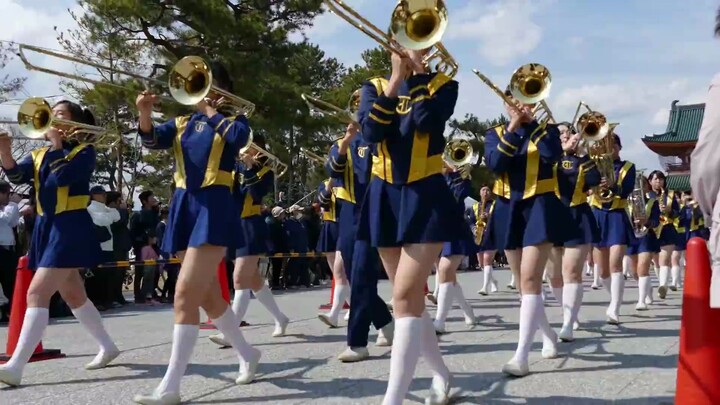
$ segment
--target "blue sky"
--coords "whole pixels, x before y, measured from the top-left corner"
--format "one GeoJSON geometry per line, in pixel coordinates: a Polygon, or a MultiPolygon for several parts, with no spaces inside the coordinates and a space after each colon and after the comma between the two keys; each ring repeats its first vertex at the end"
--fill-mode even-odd
{"type": "MultiPolygon", "coordinates": [[[[714,0],[679,1],[675,0],[449,0],[450,26],[443,42],[460,64],[460,97],[456,112],[456,118],[470,112],[482,118],[495,118],[501,111],[501,100],[472,74],[475,67],[503,87],[517,66],[530,62],[544,63],[551,70],[554,84],[548,102],[557,119],[569,120],[579,100],[584,100],[595,109],[605,113],[611,121],[622,123],[616,130],[624,139],[623,156],[643,168],[659,168],[658,158],[640,142],[642,135],[664,132],[670,103],[677,98],[681,104],[703,102],[710,79],[720,68],[720,41],[713,38],[714,17],[720,1],[714,0]]],[[[49,47],[57,47],[52,27],[67,28],[73,24],[65,8],[76,7],[74,0],[0,0],[0,8],[13,17],[0,26],[0,39],[21,41],[49,47]]],[[[317,18],[316,26],[304,33],[332,56],[347,64],[359,63],[362,50],[375,46],[374,42],[335,15],[329,14],[317,18]]],[[[368,0],[345,0],[384,31],[395,1],[368,0]]],[[[42,95],[57,94],[57,78],[32,72],[24,95],[42,95]]],[[[27,75],[19,65],[13,64],[2,73],[27,75]]],[[[14,115],[15,106],[0,106],[0,115],[14,115]]]]}

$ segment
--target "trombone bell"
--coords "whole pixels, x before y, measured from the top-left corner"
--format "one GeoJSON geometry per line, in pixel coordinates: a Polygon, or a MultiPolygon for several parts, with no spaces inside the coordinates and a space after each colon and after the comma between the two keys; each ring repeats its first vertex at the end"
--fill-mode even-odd
{"type": "Polygon", "coordinates": [[[212,74],[208,65],[202,58],[195,56],[188,56],[183,58],[175,64],[169,76],[169,89],[173,98],[183,105],[195,105],[204,99],[209,93],[212,87],[212,74]]]}
{"type": "MultiPolygon", "coordinates": [[[[77,137],[78,134],[99,135],[106,133],[104,128],[69,120],[55,118],[48,102],[42,98],[33,97],[25,100],[20,107],[17,116],[17,124],[21,132],[29,139],[40,140],[45,138],[45,134],[51,129],[60,126],[66,127],[64,138],[77,137]]],[[[77,139],[86,143],[88,139],[77,139]]]]}
{"type": "Polygon", "coordinates": [[[510,80],[510,90],[514,98],[524,104],[535,104],[545,99],[549,96],[552,80],[550,72],[544,65],[536,63],[530,63],[522,66],[515,71],[510,80]]]}
{"type": "Polygon", "coordinates": [[[589,111],[580,116],[577,122],[577,131],[581,134],[582,138],[589,142],[596,142],[605,138],[610,133],[610,127],[604,114],[596,111],[589,111]]]}
{"type": "Polygon", "coordinates": [[[463,139],[455,139],[449,141],[446,145],[443,157],[446,162],[456,167],[462,167],[468,165],[476,165],[479,160],[479,151],[475,148],[469,140],[463,139]]]}
{"type": "Polygon", "coordinates": [[[392,13],[390,30],[396,42],[406,49],[419,50],[430,48],[440,41],[448,26],[448,11],[444,0],[400,0],[392,13]]]}

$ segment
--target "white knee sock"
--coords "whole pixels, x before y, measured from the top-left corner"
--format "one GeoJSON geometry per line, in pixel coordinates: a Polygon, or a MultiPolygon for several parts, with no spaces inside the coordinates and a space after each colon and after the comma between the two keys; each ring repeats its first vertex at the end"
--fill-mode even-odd
{"type": "Polygon", "coordinates": [[[593,285],[596,286],[600,286],[600,272],[599,265],[595,264],[593,268],[593,285]]]}
{"type": "Polygon", "coordinates": [[[235,290],[234,294],[234,298],[232,304],[232,309],[236,316],[238,323],[238,327],[243,320],[246,314],[251,298],[252,293],[250,289],[246,289],[242,290],[235,290]]]}
{"type": "Polygon", "coordinates": [[[611,285],[610,291],[611,295],[610,309],[615,316],[618,317],[622,303],[624,291],[624,279],[622,273],[611,273],[610,283],[611,285]]]}
{"type": "Polygon", "coordinates": [[[464,314],[466,320],[475,320],[474,313],[472,308],[467,301],[461,287],[457,282],[454,286],[454,296],[456,301],[460,307],[464,314]]]}
{"type": "Polygon", "coordinates": [[[272,293],[266,285],[264,285],[260,290],[255,292],[255,295],[258,300],[272,315],[277,323],[283,323],[287,318],[282,312],[279,308],[276,302],[272,293]]]}
{"type": "Polygon", "coordinates": [[[434,275],[434,288],[433,295],[436,297],[438,297],[439,293],[439,285],[440,287],[438,272],[436,268],[436,271],[434,275]]]}
{"type": "Polygon", "coordinates": [[[647,297],[650,292],[650,276],[640,276],[638,280],[638,304],[644,304],[647,297]]]}
{"type": "Polygon", "coordinates": [[[536,309],[536,314],[535,314],[537,325],[542,334],[543,338],[544,346],[545,347],[549,344],[555,344],[557,340],[557,335],[552,327],[549,323],[545,310],[545,306],[543,305],[536,309]]]}
{"type": "Polygon", "coordinates": [[[679,285],[680,266],[672,266],[671,269],[671,285],[675,287],[679,285]]]}
{"type": "Polygon", "coordinates": [[[562,308],[563,305],[563,292],[564,288],[562,287],[551,287],[552,292],[555,299],[562,308]]]}
{"type": "Polygon", "coordinates": [[[622,266],[623,270],[622,274],[629,276],[630,274],[629,266],[630,260],[629,256],[624,256],[622,262],[622,266]]]}
{"type": "Polygon", "coordinates": [[[538,327],[537,316],[537,308],[543,306],[543,301],[540,295],[523,294],[521,298],[519,325],[519,337],[514,359],[521,364],[527,364],[530,350],[538,327]]]}
{"type": "MultiPolygon", "coordinates": [[[[608,278],[603,278],[601,279],[601,283],[608,293],[611,293],[611,282],[612,276],[608,278]]],[[[623,275],[620,273],[616,273],[618,274],[623,275]]],[[[614,274],[616,274],[615,273],[611,273],[614,274]]]]}
{"type": "Polygon", "coordinates": [[[422,350],[422,344],[419,344],[422,339],[423,333],[425,326],[422,318],[408,317],[394,319],[395,326],[393,343],[391,353],[391,361],[389,377],[387,388],[382,404],[385,405],[402,405],[404,399],[414,376],[414,372],[422,350]]]}
{"type": "Polygon", "coordinates": [[[516,283],[515,274],[511,269],[511,278],[508,284],[509,285],[515,287],[516,287],[516,283]]]}
{"type": "Polygon", "coordinates": [[[432,320],[429,314],[425,311],[422,318],[424,328],[423,328],[421,356],[426,362],[434,377],[446,382],[449,377],[449,371],[443,360],[439,347],[439,343],[432,320]]]}
{"type": "Polygon", "coordinates": [[[658,279],[659,277],[659,285],[661,286],[665,286],[665,288],[668,284],[669,268],[668,266],[660,266],[659,270],[659,274],[658,279]]]}
{"type": "Polygon", "coordinates": [[[193,325],[175,324],[174,328],[171,355],[167,369],[163,379],[160,384],[155,390],[155,394],[172,393],[180,394],[180,382],[185,373],[194,349],[195,344],[199,333],[199,325],[193,325]]]}
{"type": "Polygon", "coordinates": [[[74,316],[96,341],[99,345],[101,352],[113,352],[118,350],[118,349],[104,327],[100,313],[88,298],[84,304],[77,308],[71,310],[74,316]]]}
{"type": "Polygon", "coordinates": [[[346,300],[349,296],[351,290],[349,284],[336,284],[333,293],[333,303],[331,309],[328,314],[329,317],[334,320],[337,321],[337,320],[346,300]]]}
{"type": "Polygon", "coordinates": [[[0,367],[17,370],[22,373],[25,366],[29,361],[33,353],[40,342],[43,334],[49,322],[49,312],[47,308],[41,308],[31,307],[26,310],[17,346],[11,358],[5,365],[0,367]]]}
{"type": "Polygon", "coordinates": [[[253,361],[257,355],[258,350],[249,345],[245,339],[241,330],[238,324],[238,319],[233,311],[228,307],[224,313],[219,318],[213,319],[213,323],[219,331],[223,334],[225,338],[237,352],[240,359],[247,362],[253,361]]]}
{"type": "Polygon", "coordinates": [[[437,299],[438,303],[435,319],[435,326],[440,329],[444,329],[446,319],[449,311],[452,305],[453,300],[454,296],[453,291],[454,287],[454,283],[451,282],[441,283],[440,285],[437,299]]]}
{"type": "Polygon", "coordinates": [[[482,289],[487,291],[488,287],[489,289],[491,284],[493,267],[491,266],[484,266],[483,269],[483,284],[482,289]]]}
{"type": "Polygon", "coordinates": [[[563,299],[562,297],[563,307],[563,328],[572,328],[575,321],[577,321],[578,314],[582,303],[583,289],[583,283],[565,283],[562,291],[563,299]]]}

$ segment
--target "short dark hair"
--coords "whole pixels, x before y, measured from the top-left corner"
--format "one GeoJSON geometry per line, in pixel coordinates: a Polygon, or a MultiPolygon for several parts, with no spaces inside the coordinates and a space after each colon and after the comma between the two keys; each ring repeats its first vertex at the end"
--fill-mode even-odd
{"type": "Polygon", "coordinates": [[[564,121],[557,124],[558,128],[560,126],[564,126],[568,127],[572,135],[577,134],[577,132],[575,128],[570,122],[564,121]]]}
{"type": "Polygon", "coordinates": [[[120,203],[119,202],[122,196],[120,192],[114,191],[108,191],[106,194],[106,204],[108,205],[116,202],[120,203]]]}
{"type": "Polygon", "coordinates": [[[211,61],[209,64],[210,69],[217,86],[221,89],[231,93],[233,92],[233,84],[232,80],[228,71],[222,63],[218,61],[211,61]]]}
{"type": "Polygon", "coordinates": [[[621,139],[619,135],[615,133],[613,133],[614,141],[621,150],[622,148],[622,143],[621,139]]]}
{"type": "Polygon", "coordinates": [[[139,194],[139,199],[143,204],[147,202],[150,197],[154,196],[154,193],[150,190],[145,190],[139,194]]]}
{"type": "MultiPolygon", "coordinates": [[[[659,178],[666,182],[666,176],[662,171],[658,170],[653,170],[648,176],[648,181],[650,181],[655,178],[659,178]]],[[[665,187],[667,187],[667,184],[665,184],[665,187]]]]}
{"type": "Polygon", "coordinates": [[[261,134],[254,133],[253,136],[253,140],[252,142],[259,147],[265,149],[267,149],[266,145],[266,141],[265,137],[261,134]]]}
{"type": "Polygon", "coordinates": [[[0,193],[4,194],[6,193],[10,193],[12,190],[10,183],[4,180],[0,180],[0,193]]]}

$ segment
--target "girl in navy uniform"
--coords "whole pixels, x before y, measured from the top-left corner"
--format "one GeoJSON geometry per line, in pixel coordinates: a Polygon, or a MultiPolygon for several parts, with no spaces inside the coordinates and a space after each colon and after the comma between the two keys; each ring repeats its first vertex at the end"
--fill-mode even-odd
{"type": "MultiPolygon", "coordinates": [[[[121,353],[104,328],[99,312],[87,297],[84,283],[78,270],[82,268],[93,268],[101,262],[102,254],[91,217],[87,210],[90,199],[89,185],[96,161],[96,153],[93,145],[65,136],[72,128],[64,127],[53,127],[46,134],[46,138],[52,145],[33,150],[29,155],[16,162],[12,155],[11,140],[6,133],[0,134],[0,160],[8,178],[13,184],[35,184],[37,206],[37,219],[34,226],[29,253],[29,268],[35,272],[27,294],[27,308],[17,346],[10,360],[0,367],[0,382],[13,386],[20,385],[24,368],[39,343],[48,324],[50,299],[55,292],[59,292],[79,322],[99,344],[100,350],[96,357],[84,367],[89,370],[104,368],[121,353]]],[[[55,118],[91,125],[95,124],[92,114],[78,105],[68,101],[60,101],[51,110],[55,118]]]]}
{"type": "MultiPolygon", "coordinates": [[[[342,261],[336,253],[337,249],[338,229],[338,208],[334,191],[334,179],[330,178],[321,183],[318,189],[318,201],[322,210],[322,226],[320,236],[316,250],[325,254],[329,266],[333,273],[333,280],[346,280],[345,270],[342,261]]],[[[326,314],[322,313],[318,315],[319,319],[332,328],[337,327],[339,315],[346,302],[349,302],[350,292],[350,287],[347,282],[341,283],[334,281],[332,304],[330,311],[326,314]]]]}
{"type": "MultiPolygon", "coordinates": [[[[175,322],[171,355],[166,373],[159,386],[149,395],[138,395],[133,399],[139,404],[180,404],[180,381],[186,370],[199,332],[199,310],[201,306],[237,352],[241,360],[239,375],[235,383],[246,384],[253,380],[261,352],[250,346],[244,339],[235,314],[222,297],[216,269],[220,261],[224,259],[227,248],[242,245],[242,235],[238,233],[237,210],[232,196],[233,172],[240,148],[248,144],[250,131],[248,120],[244,115],[231,116],[217,111],[225,99],[212,92],[196,105],[197,111],[189,116],[180,116],[156,127],[150,115],[158,96],[145,92],[138,96],[136,103],[139,113],[139,133],[145,147],[153,149],[172,149],[175,157],[175,190],[170,207],[163,248],[168,254],[177,254],[182,263],[177,283],[174,304],[175,322]]],[[[210,66],[216,87],[232,92],[232,83],[226,69],[214,61],[210,66]]]]}
{"type": "Polygon", "coordinates": [[[680,208],[676,197],[674,191],[666,189],[666,177],[660,170],[654,170],[648,177],[651,189],[647,197],[657,199],[661,211],[660,216],[660,223],[656,231],[658,241],[660,248],[660,252],[655,256],[655,261],[659,268],[659,272],[658,276],[659,280],[658,294],[661,299],[665,299],[668,287],[668,281],[672,261],[671,260],[674,248],[677,238],[677,231],[674,225],[674,219],[678,217],[680,208]]]}
{"type": "MultiPolygon", "coordinates": [[[[646,219],[642,215],[632,214],[632,205],[630,209],[631,216],[644,226],[647,232],[643,237],[636,238],[636,242],[627,247],[627,255],[629,258],[629,265],[632,272],[637,275],[638,283],[638,300],[636,306],[636,310],[641,311],[649,309],[647,305],[652,303],[652,289],[650,275],[650,266],[653,256],[660,251],[660,246],[655,228],[658,226],[660,218],[660,211],[658,201],[653,197],[649,197],[646,201],[645,213],[646,219]]],[[[646,177],[639,175],[641,181],[645,183],[644,188],[645,190],[649,189],[646,177]]]]}
{"type": "MultiPolygon", "coordinates": [[[[504,250],[511,268],[519,269],[521,300],[519,338],[517,349],[512,359],[502,367],[504,373],[520,377],[529,374],[528,356],[535,334],[539,327],[543,334],[543,348],[542,353],[544,358],[555,358],[557,354],[556,344],[557,336],[548,323],[541,294],[543,271],[553,245],[565,242],[571,236],[568,227],[564,225],[570,222],[568,211],[554,193],[558,184],[554,165],[560,160],[562,153],[557,126],[537,123],[532,114],[532,106],[528,105],[513,108],[506,104],[506,109],[511,119],[509,124],[495,127],[487,132],[485,142],[485,160],[489,168],[497,175],[496,188],[501,192],[496,195],[507,195],[507,200],[496,201],[496,210],[503,204],[502,215],[492,222],[497,247],[504,250]]],[[[505,91],[509,98],[511,92],[505,91]]]]}
{"type": "MultiPolygon", "coordinates": [[[[591,205],[600,230],[600,240],[595,244],[594,253],[594,260],[600,270],[600,281],[612,297],[606,313],[608,324],[618,324],[620,308],[624,291],[623,265],[622,263],[628,246],[633,244],[636,240],[631,223],[626,210],[628,203],[627,199],[634,189],[636,172],[634,163],[620,159],[619,153],[622,148],[620,137],[616,134],[611,134],[614,138],[612,155],[616,181],[610,188],[614,194],[612,201],[603,203],[598,197],[597,193],[592,194],[591,205]]],[[[608,188],[607,180],[603,178],[601,182],[601,188],[608,188]]]]}
{"type": "Polygon", "coordinates": [[[477,292],[482,295],[488,295],[488,286],[491,292],[498,292],[497,283],[492,274],[495,256],[497,250],[491,234],[492,225],[495,209],[495,200],[489,187],[483,186],[480,191],[480,202],[474,204],[472,210],[472,217],[475,228],[474,242],[478,245],[478,251],[477,255],[479,264],[483,272],[483,287],[477,292]],[[484,228],[477,227],[481,222],[485,224],[484,228]]]}
{"type": "Polygon", "coordinates": [[[559,334],[560,339],[567,342],[574,340],[573,331],[582,302],[583,294],[582,272],[584,262],[592,248],[592,244],[599,241],[599,229],[587,199],[587,192],[600,184],[601,178],[594,161],[585,155],[581,156],[578,150],[581,138],[568,122],[559,125],[562,148],[564,152],[557,169],[558,181],[558,196],[569,209],[573,222],[573,227],[577,228],[579,232],[576,237],[565,242],[562,246],[562,277],[563,285],[561,294],[555,293],[556,297],[561,303],[563,310],[563,325],[559,334]]]}
{"type": "MultiPolygon", "coordinates": [[[[262,201],[274,188],[274,172],[265,164],[267,159],[263,157],[258,158],[258,151],[251,146],[234,165],[235,176],[233,192],[236,208],[236,214],[239,218],[239,230],[241,237],[235,251],[227,250],[234,262],[233,280],[235,292],[232,307],[240,325],[246,313],[253,293],[259,302],[269,310],[276,322],[272,337],[284,336],[289,320],[279,308],[271,291],[265,283],[258,270],[260,257],[269,251],[269,229],[262,211],[262,201]]],[[[230,342],[221,334],[209,336],[210,340],[222,347],[230,347],[230,342]]],[[[252,142],[260,148],[265,148],[264,137],[255,134],[252,142]]]]}
{"type": "MultiPolygon", "coordinates": [[[[438,286],[437,309],[434,324],[436,332],[441,334],[445,333],[445,321],[454,301],[458,303],[464,314],[465,322],[468,327],[473,327],[476,322],[472,308],[465,299],[462,288],[457,282],[457,270],[465,256],[477,254],[477,247],[470,232],[465,232],[459,235],[463,238],[444,243],[437,265],[437,282],[438,286]]],[[[469,196],[471,189],[470,176],[464,171],[446,163],[444,174],[448,186],[453,192],[460,210],[464,211],[465,199],[469,196]]]]}
{"type": "Polygon", "coordinates": [[[400,405],[407,393],[418,359],[422,356],[434,375],[430,394],[425,403],[447,404],[450,385],[450,373],[443,361],[432,321],[425,309],[424,288],[434,262],[442,250],[443,243],[455,240],[470,231],[463,219],[464,214],[442,176],[445,142],[444,131],[447,121],[453,114],[458,94],[458,83],[442,73],[429,73],[421,60],[428,51],[407,50],[407,58],[392,54],[392,72],[389,80],[376,80],[363,83],[359,115],[362,127],[361,135],[367,142],[376,143],[376,155],[373,160],[372,176],[362,210],[358,238],[369,241],[378,250],[385,269],[392,279],[394,273],[393,294],[395,328],[389,380],[383,405],[400,405]]]}
{"type": "Polygon", "coordinates": [[[673,221],[677,234],[674,248],[671,259],[671,279],[669,288],[674,292],[679,288],[680,280],[683,269],[684,254],[687,246],[687,230],[692,214],[693,207],[688,203],[692,198],[690,193],[686,191],[682,193],[681,199],[679,203],[680,209],[678,215],[673,221]]]}

